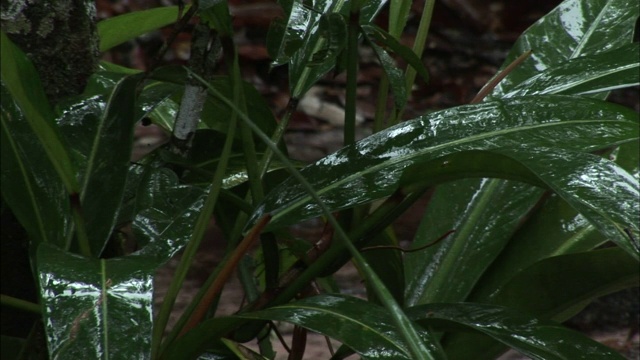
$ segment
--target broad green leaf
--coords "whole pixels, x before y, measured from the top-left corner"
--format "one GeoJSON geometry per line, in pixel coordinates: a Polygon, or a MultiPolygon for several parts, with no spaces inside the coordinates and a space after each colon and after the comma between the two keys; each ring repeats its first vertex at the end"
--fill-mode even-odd
{"type": "Polygon", "coordinates": [[[0,161],[0,179],[2,198],[27,232],[33,245],[33,250],[41,243],[46,242],[62,247],[66,247],[65,236],[70,230],[70,213],[68,196],[65,187],[49,159],[43,146],[24,117],[22,112],[2,82],[0,87],[1,109],[0,119],[2,124],[0,135],[1,156],[0,161]]]}
{"type": "Polygon", "coordinates": [[[282,0],[278,2],[282,6],[285,13],[286,19],[276,19],[271,24],[267,36],[266,43],[268,52],[272,60],[271,67],[274,67],[286,64],[294,53],[301,47],[308,28],[308,24],[311,19],[312,10],[304,6],[303,1],[289,0],[282,0]]]}
{"type": "MultiPolygon", "coordinates": [[[[460,151],[471,150],[487,150],[503,147],[516,147],[522,144],[546,147],[560,147],[582,151],[590,151],[628,141],[636,137],[638,131],[635,113],[629,109],[595,100],[553,95],[511,99],[458,107],[432,113],[375,134],[322,159],[301,171],[324,201],[333,210],[343,209],[387,196],[397,189],[399,180],[405,168],[414,164],[428,161],[460,151]]],[[[273,216],[268,228],[288,225],[320,214],[318,207],[293,179],[289,179],[268,195],[254,214],[250,225],[264,214],[270,212],[273,216]]]]}
{"type": "MultiPolygon", "coordinates": [[[[348,16],[350,2],[344,1],[319,0],[312,3],[314,8],[306,8],[302,23],[306,26],[305,30],[299,23],[300,17],[290,17],[292,28],[301,30],[299,32],[285,31],[285,37],[283,41],[287,41],[286,36],[290,34],[295,38],[301,34],[304,29],[303,45],[290,57],[289,72],[291,96],[299,99],[314,84],[335,66],[335,59],[331,57],[320,64],[309,66],[313,55],[327,46],[327,40],[320,29],[319,23],[322,14],[340,13],[344,16],[348,16]]],[[[367,1],[360,11],[360,24],[369,24],[387,1],[382,0],[367,1]]],[[[289,23],[286,30],[290,28],[289,23]]]]}
{"type": "Polygon", "coordinates": [[[145,256],[157,258],[161,262],[165,262],[184,246],[191,237],[191,233],[203,205],[206,194],[201,188],[179,184],[177,176],[170,170],[163,168],[154,168],[150,166],[145,170],[141,170],[142,178],[138,186],[135,202],[135,217],[132,224],[134,234],[142,247],[140,253],[145,256]]]}
{"type": "Polygon", "coordinates": [[[153,309],[153,272],[159,264],[139,256],[132,256],[107,260],[86,258],[66,252],[52,246],[43,244],[38,248],[37,259],[38,276],[44,313],[44,320],[49,353],[52,358],[131,359],[141,359],[149,356],[153,309]]]}
{"type": "Polygon", "coordinates": [[[522,34],[507,56],[504,67],[526,51],[533,50],[532,56],[502,80],[492,93],[493,97],[503,97],[515,87],[530,78],[547,69],[551,69],[567,60],[586,55],[591,55],[614,49],[631,42],[636,21],[640,12],[640,6],[637,1],[619,0],[567,0],[539,20],[522,34]]]}
{"type": "MultiPolygon", "coordinates": [[[[557,323],[539,318],[527,313],[493,305],[470,303],[458,303],[456,304],[434,304],[422,305],[407,309],[407,314],[415,321],[430,325],[456,329],[461,325],[478,331],[495,339],[529,357],[542,360],[587,359],[623,359],[623,357],[604,345],[597,342],[576,331],[568,329],[557,323]]],[[[479,359],[485,358],[482,353],[472,353],[470,358],[479,359]]],[[[447,353],[450,359],[469,359],[447,353]]],[[[463,343],[459,347],[466,347],[463,343]]]]}
{"type": "Polygon", "coordinates": [[[590,250],[606,241],[605,237],[583,216],[578,213],[557,194],[551,194],[540,209],[532,215],[530,219],[513,235],[504,249],[492,264],[486,270],[476,285],[470,299],[483,298],[495,292],[508,281],[519,272],[537,261],[553,256],[590,250]]]}
{"type": "Polygon", "coordinates": [[[637,221],[640,217],[640,184],[631,175],[611,161],[591,154],[577,153],[560,149],[551,149],[539,148],[528,152],[521,148],[516,151],[509,152],[509,156],[520,161],[540,177],[553,191],[557,193],[596,227],[604,235],[637,259],[640,257],[640,244],[637,239],[640,232],[640,228],[637,221]]]}
{"type": "MultiPolygon", "coordinates": [[[[471,301],[494,304],[533,313],[537,316],[554,319],[556,321],[565,321],[582,309],[594,299],[629,287],[638,286],[640,279],[637,269],[638,263],[621,249],[617,248],[606,249],[553,257],[537,262],[520,272],[501,288],[493,292],[489,298],[471,297],[471,301]]],[[[486,354],[486,358],[493,358],[491,354],[497,355],[504,350],[504,345],[485,337],[479,337],[474,334],[457,333],[447,338],[448,352],[453,358],[464,359],[479,353],[486,354]]]]}
{"type": "Polygon", "coordinates": [[[529,311],[541,316],[552,318],[558,321],[564,321],[577,313],[587,303],[598,297],[610,294],[623,289],[640,285],[640,275],[637,270],[638,262],[619,248],[610,248],[553,257],[537,262],[520,272],[507,283],[488,298],[478,300],[517,309],[529,311]],[[580,309],[575,309],[577,304],[580,309]]]}
{"type": "Polygon", "coordinates": [[[633,242],[626,233],[639,234],[639,229],[636,221],[640,216],[640,205],[637,201],[640,196],[640,183],[629,174],[609,160],[590,154],[572,152],[557,148],[553,149],[539,147],[532,149],[524,145],[517,148],[500,148],[486,152],[457,153],[440,161],[447,166],[439,167],[434,161],[424,164],[414,165],[406,170],[400,182],[424,187],[433,185],[439,181],[459,177],[495,177],[522,180],[532,183],[537,183],[530,178],[537,178],[538,182],[544,184],[558,194],[599,229],[606,236],[638,259],[640,244],[633,242]]]}
{"type": "Polygon", "coordinates": [[[66,145],[62,140],[53,122],[54,116],[41,84],[39,76],[33,65],[22,51],[10,41],[4,32],[0,32],[0,38],[2,59],[1,66],[2,82],[23,114],[33,133],[38,139],[44,149],[46,154],[64,185],[68,194],[78,193],[80,188],[75,178],[75,170],[69,156],[66,145]]]}
{"type": "MultiPolygon", "coordinates": [[[[284,321],[295,324],[336,339],[354,350],[364,359],[410,359],[410,354],[405,343],[394,326],[388,311],[384,308],[369,302],[356,298],[339,295],[320,295],[256,312],[236,315],[243,318],[284,321]]],[[[427,331],[421,330],[420,335],[427,346],[434,354],[440,354],[440,348],[427,331]]]]}
{"type": "Polygon", "coordinates": [[[338,57],[346,46],[347,42],[347,25],[342,15],[338,13],[331,13],[327,14],[323,14],[320,18],[318,30],[326,40],[324,47],[313,54],[311,58],[310,66],[321,64],[324,62],[335,62],[338,57]]]}
{"type": "MultiPolygon", "coordinates": [[[[503,69],[522,53],[533,49],[532,57],[519,66],[503,80],[494,92],[496,98],[501,97],[515,86],[547,69],[552,72],[554,67],[572,58],[593,54],[622,46],[630,41],[632,29],[637,15],[637,5],[631,5],[632,11],[627,12],[628,1],[565,1],[561,6],[546,16],[524,33],[512,50],[504,64],[503,69]],[[616,34],[612,39],[609,30],[616,34]]],[[[437,189],[431,204],[432,211],[426,214],[423,221],[437,225],[437,229],[425,225],[423,238],[433,240],[444,232],[461,226],[482,229],[481,231],[472,231],[465,240],[470,244],[477,244],[476,250],[485,258],[497,258],[501,246],[496,246],[492,237],[502,236],[503,244],[514,231],[519,222],[506,223],[501,214],[506,212],[511,219],[524,219],[528,211],[526,207],[519,213],[508,212],[510,199],[522,196],[523,190],[531,188],[524,185],[505,187],[493,198],[487,197],[485,202],[476,202],[476,198],[485,198],[484,191],[491,192],[502,180],[478,181],[467,180],[462,182],[440,185],[437,189]],[[479,217],[469,218],[469,214],[481,214],[488,217],[478,222],[479,217]],[[491,247],[481,241],[482,237],[488,239],[491,247]],[[441,209],[451,209],[451,212],[441,213],[441,209]],[[473,200],[472,206],[466,206],[473,200]],[[437,198],[442,200],[436,203],[437,198]]],[[[455,263],[460,258],[475,258],[472,251],[468,256],[453,252],[451,259],[441,256],[420,260],[428,263],[433,261],[437,264],[442,262],[455,263]]],[[[482,266],[466,267],[465,277],[476,277],[485,270],[482,266]]],[[[528,261],[530,255],[524,250],[520,257],[512,259],[509,263],[514,264],[528,261]]],[[[527,198],[522,198],[522,202],[536,203],[538,195],[532,194],[527,198]]],[[[438,275],[452,283],[460,281],[445,273],[438,275]]],[[[433,274],[416,271],[414,277],[429,277],[433,274]]],[[[544,228],[539,233],[552,239],[544,228]]],[[[557,139],[558,143],[564,140],[563,135],[557,139]]],[[[512,269],[502,269],[508,275],[512,269]]],[[[473,345],[464,344],[468,346],[473,352],[473,345]]],[[[415,283],[413,289],[421,289],[415,283]]],[[[411,297],[411,291],[407,290],[407,296],[411,297]]],[[[412,266],[405,266],[409,271],[412,266]]],[[[410,282],[411,276],[407,275],[410,282]]]]}
{"type": "Polygon", "coordinates": [[[466,178],[499,178],[523,182],[542,187],[547,186],[532,171],[519,161],[499,152],[476,150],[455,153],[424,163],[420,163],[409,167],[404,171],[399,184],[404,187],[407,192],[413,192],[413,189],[429,187],[444,182],[466,178]]]}
{"type": "Polygon", "coordinates": [[[448,231],[456,231],[438,243],[419,251],[405,254],[405,269],[407,284],[405,295],[408,306],[433,302],[462,302],[471,291],[485,269],[492,263],[511,237],[522,215],[528,212],[535,204],[542,190],[529,185],[510,181],[493,181],[485,178],[480,182],[481,188],[477,187],[478,181],[474,179],[464,179],[438,186],[448,191],[436,191],[430,201],[416,234],[412,247],[416,249],[430,244],[448,231]]]}
{"type": "MultiPolygon", "coordinates": [[[[136,88],[142,77],[142,73],[123,78],[114,87],[102,111],[99,118],[91,117],[87,118],[83,104],[76,104],[64,114],[59,125],[68,129],[66,134],[68,142],[77,141],[78,150],[86,163],[82,167],[80,200],[89,236],[92,254],[98,256],[102,251],[114,227],[122,199],[133,141],[133,128],[138,119],[135,110],[136,88]],[[74,112],[74,106],[78,106],[79,110],[74,112]]],[[[100,102],[94,102],[92,107],[101,106],[100,102]]]]}
{"type": "MultiPolygon", "coordinates": [[[[113,47],[151,31],[173,23],[178,20],[178,6],[169,6],[167,7],[160,7],[152,9],[128,13],[114,17],[98,22],[97,28],[100,39],[99,51],[107,51],[113,47]]],[[[185,11],[188,10],[189,6],[185,6],[185,11]]]]}
{"type": "Polygon", "coordinates": [[[556,66],[550,68],[530,78],[514,87],[505,97],[522,96],[533,94],[585,94],[599,93],[632,86],[640,84],[640,44],[632,43],[613,50],[596,54],[570,59],[556,66]]]}

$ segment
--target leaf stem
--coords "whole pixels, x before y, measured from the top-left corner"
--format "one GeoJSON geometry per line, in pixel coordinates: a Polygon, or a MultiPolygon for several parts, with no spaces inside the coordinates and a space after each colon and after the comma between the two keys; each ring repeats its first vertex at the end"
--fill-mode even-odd
{"type": "MultiPolygon", "coordinates": [[[[413,50],[418,57],[421,58],[423,53],[430,26],[434,8],[435,0],[425,0],[419,27],[414,42],[413,50]]],[[[414,67],[408,66],[405,75],[407,94],[411,94],[411,91],[415,82],[415,78],[417,73],[414,67]]],[[[388,125],[390,126],[395,125],[401,121],[405,109],[397,109],[397,114],[393,122],[388,125]]]]}
{"type": "Polygon", "coordinates": [[[346,95],[345,108],[344,131],[344,137],[343,142],[345,146],[355,143],[356,108],[357,81],[358,69],[358,37],[360,12],[354,1],[351,5],[351,9],[349,14],[348,31],[348,37],[346,49],[347,53],[346,80],[346,95]]]}
{"type": "Polygon", "coordinates": [[[42,314],[42,310],[40,305],[25,300],[19,299],[8,295],[0,294],[0,304],[12,307],[13,308],[29,312],[40,315],[42,314]]]}

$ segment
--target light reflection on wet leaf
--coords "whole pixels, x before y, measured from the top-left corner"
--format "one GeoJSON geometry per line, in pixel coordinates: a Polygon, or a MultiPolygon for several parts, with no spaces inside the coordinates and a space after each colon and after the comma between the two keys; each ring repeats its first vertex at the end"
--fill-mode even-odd
{"type": "MultiPolygon", "coordinates": [[[[526,144],[543,147],[560,147],[582,151],[590,151],[628,141],[638,132],[636,121],[637,115],[631,110],[599,101],[581,98],[550,95],[531,98],[518,98],[459,107],[432,113],[370,136],[329,156],[327,160],[320,160],[301,171],[332,211],[371,201],[391,194],[396,188],[403,168],[413,164],[425,162],[453,153],[466,150],[488,150],[503,147],[516,147],[526,144]]],[[[273,228],[290,224],[319,215],[320,211],[303,189],[292,179],[288,179],[265,198],[263,211],[272,212],[274,216],[268,227],[273,228]]],[[[255,212],[247,229],[262,216],[263,212],[255,212]]]]}
{"type": "Polygon", "coordinates": [[[137,256],[105,260],[89,259],[62,251],[52,246],[44,244],[38,248],[37,262],[40,285],[49,350],[52,358],[101,358],[140,359],[149,357],[152,318],[153,271],[160,263],[137,256]]]}

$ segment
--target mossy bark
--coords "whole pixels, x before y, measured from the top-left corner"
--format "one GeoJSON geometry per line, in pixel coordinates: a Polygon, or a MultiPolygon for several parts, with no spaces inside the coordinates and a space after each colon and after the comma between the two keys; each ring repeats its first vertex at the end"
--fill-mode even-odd
{"type": "Polygon", "coordinates": [[[65,97],[81,93],[85,86],[88,78],[97,68],[99,57],[95,4],[91,0],[1,0],[1,28],[31,59],[39,73],[48,98],[53,104],[65,97]]]}

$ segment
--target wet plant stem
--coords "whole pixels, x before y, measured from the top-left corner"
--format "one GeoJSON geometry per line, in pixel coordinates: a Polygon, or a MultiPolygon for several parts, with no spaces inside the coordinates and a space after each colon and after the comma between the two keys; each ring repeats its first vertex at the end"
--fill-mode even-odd
{"type": "Polygon", "coordinates": [[[357,78],[358,72],[358,44],[359,22],[360,12],[354,3],[350,12],[348,27],[348,35],[346,51],[347,51],[346,84],[345,118],[344,123],[344,138],[343,142],[345,147],[355,143],[356,111],[357,78]]]}
{"type": "Polygon", "coordinates": [[[8,306],[17,309],[22,310],[33,313],[38,315],[42,314],[41,306],[37,304],[10,296],[2,294],[0,297],[0,303],[4,306],[8,306]]]}
{"type": "MultiPolygon", "coordinates": [[[[413,50],[416,55],[420,58],[422,57],[432,18],[435,0],[425,0],[419,26],[414,43],[413,50]]],[[[405,80],[407,92],[410,95],[414,84],[417,72],[414,68],[409,66],[405,73],[405,80]]],[[[397,124],[402,120],[404,109],[397,109],[396,115],[390,126],[397,124]]]]}

